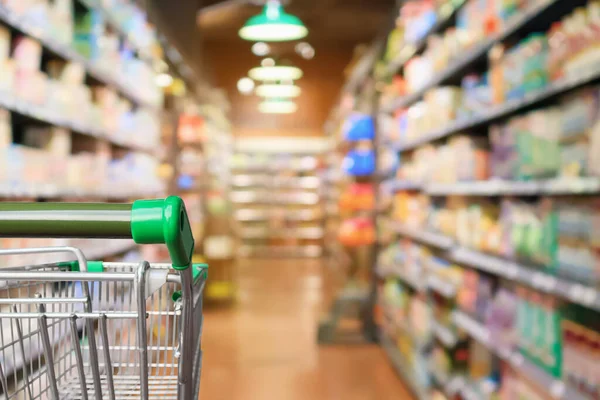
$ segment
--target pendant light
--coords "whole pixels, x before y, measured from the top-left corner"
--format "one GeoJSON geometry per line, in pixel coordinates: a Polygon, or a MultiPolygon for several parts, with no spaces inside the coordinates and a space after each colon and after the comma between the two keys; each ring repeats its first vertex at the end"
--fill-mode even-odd
{"type": "Polygon", "coordinates": [[[296,103],[290,100],[278,99],[269,99],[259,103],[258,108],[259,112],[267,114],[289,114],[293,113],[297,111],[297,107],[296,103]]]}
{"type": "Polygon", "coordinates": [[[301,91],[299,87],[294,85],[293,83],[282,83],[278,84],[263,84],[258,86],[255,91],[256,95],[266,98],[291,98],[299,96],[301,91]]]}
{"type": "Polygon", "coordinates": [[[268,0],[261,14],[254,16],[247,20],[243,27],[239,31],[239,36],[243,39],[250,41],[277,42],[289,41],[301,39],[307,36],[308,30],[304,25],[300,19],[285,12],[279,0],[268,0]]]}
{"type": "Polygon", "coordinates": [[[277,63],[271,58],[266,58],[261,61],[261,66],[253,68],[248,73],[249,77],[257,81],[269,81],[273,82],[280,81],[293,81],[299,79],[303,76],[302,70],[286,63],[281,64],[277,63]]]}

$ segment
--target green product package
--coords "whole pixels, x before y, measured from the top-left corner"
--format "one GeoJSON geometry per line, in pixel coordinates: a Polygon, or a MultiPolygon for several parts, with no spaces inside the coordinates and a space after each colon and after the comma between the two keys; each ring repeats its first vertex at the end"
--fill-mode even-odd
{"type": "Polygon", "coordinates": [[[517,180],[530,180],[532,177],[533,167],[532,163],[533,151],[532,152],[533,144],[533,136],[528,132],[519,131],[516,136],[516,145],[518,157],[517,176],[517,180]]]}
{"type": "Polygon", "coordinates": [[[558,268],[558,242],[559,218],[557,212],[553,210],[546,215],[543,221],[543,230],[542,243],[543,259],[541,260],[546,267],[546,272],[554,274],[558,268]]]}
{"type": "Polygon", "coordinates": [[[562,338],[561,323],[562,321],[561,310],[559,306],[552,306],[548,308],[546,319],[547,343],[546,341],[547,351],[550,356],[549,364],[547,366],[548,372],[553,376],[557,378],[561,378],[562,370],[562,338]]]}

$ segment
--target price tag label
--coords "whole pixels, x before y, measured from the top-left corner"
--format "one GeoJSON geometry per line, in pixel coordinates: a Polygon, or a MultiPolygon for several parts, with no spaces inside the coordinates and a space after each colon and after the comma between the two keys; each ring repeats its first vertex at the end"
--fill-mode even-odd
{"type": "Polygon", "coordinates": [[[595,289],[591,288],[586,288],[583,292],[582,299],[582,303],[585,305],[590,306],[594,304],[596,302],[597,298],[597,292],[595,289]]]}
{"type": "Polygon", "coordinates": [[[569,299],[576,303],[581,303],[583,298],[585,289],[582,285],[576,284],[575,284],[570,287],[568,295],[569,299]]]}
{"type": "Polygon", "coordinates": [[[548,292],[551,292],[555,290],[557,283],[557,281],[555,277],[548,275],[545,278],[545,287],[548,292]]]}
{"type": "Polygon", "coordinates": [[[552,292],[555,288],[557,283],[557,279],[552,276],[537,272],[533,274],[532,280],[532,284],[534,288],[548,292],[552,292]]]}
{"type": "Polygon", "coordinates": [[[515,263],[511,263],[507,265],[506,270],[506,277],[512,280],[516,280],[518,276],[520,267],[515,263]]]}
{"type": "Polygon", "coordinates": [[[514,367],[518,367],[522,366],[524,362],[524,358],[520,353],[516,352],[514,352],[510,357],[510,362],[514,367]]]}
{"type": "Polygon", "coordinates": [[[532,278],[532,286],[537,289],[542,289],[543,287],[544,276],[542,274],[538,273],[534,273],[533,277],[532,278]]]}

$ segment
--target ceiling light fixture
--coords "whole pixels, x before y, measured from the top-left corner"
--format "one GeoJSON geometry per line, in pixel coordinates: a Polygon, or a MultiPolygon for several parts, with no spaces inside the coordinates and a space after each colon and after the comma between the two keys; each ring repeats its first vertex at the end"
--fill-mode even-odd
{"type": "Polygon", "coordinates": [[[270,46],[267,44],[263,42],[258,42],[254,44],[253,44],[251,49],[253,53],[254,54],[258,56],[265,56],[269,54],[270,52],[270,46]]]}
{"type": "Polygon", "coordinates": [[[246,95],[251,94],[254,89],[255,84],[253,80],[247,77],[246,77],[239,79],[237,83],[237,88],[239,92],[246,95]]]}
{"type": "Polygon", "coordinates": [[[270,67],[275,66],[275,61],[274,59],[269,57],[270,58],[266,58],[261,61],[261,66],[264,67],[270,67]]]}
{"type": "Polygon", "coordinates": [[[171,75],[167,73],[162,73],[155,76],[155,82],[158,87],[164,88],[168,87],[173,83],[173,79],[171,75]]]}
{"type": "Polygon", "coordinates": [[[247,20],[243,27],[239,31],[239,36],[243,39],[251,41],[261,41],[272,42],[289,41],[301,39],[307,36],[308,30],[304,25],[300,19],[292,15],[285,13],[279,0],[268,0],[261,14],[254,16],[247,20]]]}
{"type": "Polygon", "coordinates": [[[297,111],[297,105],[293,101],[287,100],[273,99],[271,100],[266,100],[260,103],[259,104],[258,108],[261,113],[272,114],[289,114],[293,113],[297,111]]]}
{"type": "Polygon", "coordinates": [[[303,72],[299,68],[292,66],[274,65],[276,66],[263,66],[252,68],[249,72],[249,77],[255,80],[260,81],[272,81],[295,80],[299,79],[303,76],[303,72]]]}
{"type": "Polygon", "coordinates": [[[305,59],[310,59],[314,58],[315,54],[315,50],[314,49],[309,43],[305,42],[301,42],[295,45],[295,52],[305,59]]]}
{"type": "Polygon", "coordinates": [[[299,87],[292,84],[261,84],[256,89],[256,95],[266,98],[291,98],[299,96],[302,90],[299,87]]]}

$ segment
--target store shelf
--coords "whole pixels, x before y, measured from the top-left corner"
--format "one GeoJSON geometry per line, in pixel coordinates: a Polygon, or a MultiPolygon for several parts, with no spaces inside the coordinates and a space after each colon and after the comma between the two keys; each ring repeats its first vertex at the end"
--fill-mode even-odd
{"type": "Polygon", "coordinates": [[[448,328],[436,321],[435,320],[432,327],[434,335],[445,347],[449,348],[453,348],[456,344],[458,340],[457,336],[448,328]]]}
{"type": "Polygon", "coordinates": [[[319,203],[319,195],[315,193],[274,193],[267,191],[262,191],[258,192],[254,191],[238,191],[230,193],[230,199],[233,203],[244,204],[258,203],[273,204],[287,204],[310,205],[315,205],[319,203]]]}
{"type": "Polygon", "coordinates": [[[453,284],[444,280],[435,274],[430,274],[427,279],[427,287],[431,290],[435,292],[448,299],[453,299],[456,295],[457,287],[453,284]]]}
{"type": "Polygon", "coordinates": [[[321,213],[310,210],[289,210],[275,209],[265,210],[243,209],[235,210],[234,217],[238,222],[253,222],[266,221],[272,219],[280,219],[286,221],[303,222],[318,221],[324,219],[321,213]]]}
{"type": "Polygon", "coordinates": [[[454,311],[453,318],[455,324],[470,336],[484,345],[493,353],[511,365],[515,371],[522,375],[541,389],[545,391],[551,398],[569,400],[585,400],[584,396],[574,389],[569,387],[563,382],[552,377],[543,370],[527,360],[517,351],[503,348],[492,342],[489,330],[483,325],[466,314],[460,311],[454,311]]]}
{"type": "Polygon", "coordinates": [[[410,364],[406,362],[397,348],[391,340],[383,335],[380,339],[383,348],[394,368],[404,383],[410,390],[418,400],[425,400],[429,398],[426,388],[417,386],[410,371],[405,367],[410,364]]]}
{"type": "Polygon", "coordinates": [[[19,16],[4,7],[0,6],[0,21],[1,21],[26,35],[34,38],[40,41],[43,46],[53,53],[67,60],[82,64],[90,75],[96,79],[114,87],[131,100],[138,104],[142,105],[149,108],[156,108],[156,105],[148,102],[137,94],[135,89],[130,86],[124,78],[114,76],[109,72],[104,70],[78,53],[69,44],[57,42],[50,33],[38,28],[34,22],[19,16]]]}
{"type": "Polygon", "coordinates": [[[242,245],[238,250],[238,255],[241,257],[277,258],[317,258],[321,256],[323,252],[323,248],[317,245],[301,246],[271,246],[267,245],[263,246],[258,246],[242,245]]]}
{"type": "Polygon", "coordinates": [[[542,89],[528,94],[522,99],[515,99],[493,107],[485,113],[468,119],[460,120],[451,123],[442,129],[425,134],[418,138],[395,146],[398,151],[408,151],[427,143],[470,129],[489,124],[500,119],[542,102],[563,94],[584,85],[600,80],[600,68],[596,67],[589,70],[579,76],[570,78],[565,78],[553,83],[542,89]]]}
{"type": "Polygon", "coordinates": [[[383,191],[394,192],[402,191],[417,190],[421,190],[422,185],[418,183],[409,181],[396,179],[391,179],[393,180],[388,180],[381,183],[383,191]]]}
{"type": "Polygon", "coordinates": [[[517,195],[522,196],[555,195],[567,195],[590,194],[600,193],[600,179],[593,177],[586,177],[574,178],[560,178],[547,180],[519,181],[512,181],[494,180],[478,182],[462,182],[450,184],[434,184],[426,185],[424,190],[427,194],[435,196],[456,195],[487,196],[517,195]]]}
{"type": "Polygon", "coordinates": [[[318,162],[316,158],[306,156],[305,159],[298,163],[292,163],[288,165],[282,165],[275,162],[268,164],[260,163],[260,164],[234,165],[231,166],[231,170],[237,173],[247,174],[250,173],[281,173],[282,171],[305,172],[316,172],[318,166],[318,162]]]}
{"type": "MultiPolygon", "coordinates": [[[[463,393],[466,383],[464,378],[460,376],[453,376],[451,377],[445,376],[441,373],[433,369],[430,369],[431,376],[436,385],[441,388],[444,394],[450,399],[454,398],[459,392],[464,398],[464,393],[463,393]]],[[[468,398],[463,399],[468,400],[468,398]]]]}
{"type": "Polygon", "coordinates": [[[242,228],[239,232],[240,237],[244,239],[257,239],[274,238],[297,239],[316,240],[324,238],[324,232],[322,228],[318,227],[311,227],[287,229],[272,229],[268,227],[258,227],[254,228],[250,227],[251,228],[242,228]]]}
{"type": "Polygon", "coordinates": [[[485,181],[472,181],[466,182],[422,184],[399,180],[388,181],[383,183],[385,190],[394,191],[420,190],[429,195],[434,196],[462,195],[469,196],[501,196],[505,195],[526,196],[553,195],[571,195],[594,194],[600,193],[600,180],[596,177],[559,177],[554,179],[522,181],[512,181],[496,179],[485,181]]]}
{"type": "MultiPolygon", "coordinates": [[[[400,223],[393,223],[394,231],[403,236],[428,245],[448,251],[447,256],[454,262],[472,267],[510,280],[519,282],[544,292],[556,295],[575,303],[600,311],[600,291],[565,278],[558,277],[539,271],[540,267],[524,264],[455,245],[452,239],[446,236],[434,233],[407,228],[400,223]]],[[[433,286],[439,284],[441,290],[451,290],[448,288],[441,288],[442,282],[433,282],[433,286]]],[[[428,285],[431,285],[430,278],[428,278],[428,285]]],[[[435,286],[431,287],[436,290],[435,286]]]]}
{"type": "Polygon", "coordinates": [[[445,250],[450,249],[453,245],[453,240],[445,235],[433,232],[422,231],[422,230],[411,228],[401,223],[393,222],[391,225],[394,232],[403,236],[425,244],[445,250]]]}
{"type": "Polygon", "coordinates": [[[522,283],[544,292],[552,294],[566,299],[572,302],[600,311],[600,294],[598,290],[592,287],[588,287],[581,284],[547,274],[539,271],[539,268],[518,263],[465,248],[457,247],[450,252],[450,258],[455,262],[468,265],[480,270],[514,281],[522,283]]]}
{"type": "Polygon", "coordinates": [[[420,282],[424,281],[416,277],[412,277],[407,274],[398,267],[390,266],[385,266],[379,265],[376,269],[377,275],[382,279],[398,279],[410,287],[414,290],[418,292],[425,292],[425,286],[420,282]]]}
{"type": "Polygon", "coordinates": [[[423,51],[426,47],[429,36],[440,32],[448,27],[457,11],[465,4],[466,0],[458,0],[460,1],[447,3],[441,7],[437,14],[436,22],[423,37],[413,43],[405,43],[402,48],[397,57],[390,61],[386,68],[386,75],[390,76],[397,73],[414,55],[423,51]]]}
{"type": "Polygon", "coordinates": [[[0,107],[30,118],[56,126],[65,128],[87,136],[98,138],[123,147],[134,150],[143,152],[154,153],[156,149],[155,146],[146,146],[123,139],[123,135],[119,135],[118,132],[112,133],[104,131],[90,124],[69,118],[61,117],[56,110],[52,110],[46,107],[27,102],[4,92],[0,92],[0,107]]]}
{"type": "Polygon", "coordinates": [[[267,175],[263,176],[249,175],[236,175],[232,177],[232,186],[245,188],[243,187],[263,186],[271,188],[286,188],[309,189],[318,189],[321,184],[321,180],[317,177],[276,177],[267,175]]]}
{"type": "Polygon", "coordinates": [[[544,11],[559,0],[546,0],[540,4],[533,6],[529,10],[524,12],[509,23],[500,33],[469,50],[457,60],[453,62],[444,70],[435,74],[436,78],[419,90],[414,93],[401,97],[381,107],[383,112],[392,112],[400,108],[404,108],[409,106],[422,98],[425,93],[429,90],[444,83],[453,77],[465,71],[475,63],[485,58],[489,49],[490,49],[497,43],[501,42],[510,36],[517,33],[524,27],[536,20],[540,15],[544,11]]]}
{"type": "Polygon", "coordinates": [[[104,189],[94,190],[74,188],[62,188],[49,183],[41,184],[30,184],[23,182],[17,182],[12,184],[0,183],[0,198],[62,198],[85,199],[111,199],[118,200],[146,198],[160,196],[161,191],[150,191],[146,192],[136,191],[129,191],[114,189],[104,189]]]}

